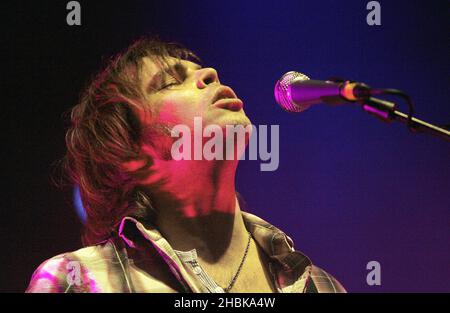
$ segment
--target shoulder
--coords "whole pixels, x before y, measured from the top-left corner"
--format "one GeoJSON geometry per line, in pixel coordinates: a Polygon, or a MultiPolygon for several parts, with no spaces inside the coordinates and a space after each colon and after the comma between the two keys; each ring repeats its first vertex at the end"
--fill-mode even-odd
{"type": "Polygon", "coordinates": [[[86,247],[75,251],[63,253],[46,260],[39,265],[32,275],[30,282],[26,290],[27,293],[53,293],[76,292],[93,292],[89,289],[91,278],[91,268],[102,268],[101,264],[98,264],[114,257],[114,250],[110,242],[105,242],[97,245],[86,247]],[[96,264],[101,266],[92,266],[96,264]]]}
{"type": "Polygon", "coordinates": [[[346,293],[345,289],[339,281],[333,276],[322,269],[312,264],[310,274],[310,283],[307,289],[307,292],[328,293],[346,293]]]}

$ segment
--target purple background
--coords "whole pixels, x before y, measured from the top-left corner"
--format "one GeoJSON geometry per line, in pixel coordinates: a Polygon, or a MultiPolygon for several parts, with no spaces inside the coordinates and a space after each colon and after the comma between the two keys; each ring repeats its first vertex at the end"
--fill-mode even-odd
{"type": "Polygon", "coordinates": [[[216,68],[223,83],[231,85],[246,104],[246,111],[254,124],[280,124],[280,166],[276,172],[260,172],[258,161],[242,161],[238,170],[238,190],[243,194],[251,211],[284,230],[295,240],[296,247],[337,278],[352,292],[387,292],[450,291],[450,144],[434,137],[410,134],[402,124],[384,124],[355,106],[333,107],[319,105],[299,114],[288,114],[279,108],[273,98],[273,84],[285,71],[296,70],[318,80],[338,76],[364,82],[375,87],[391,87],[405,90],[416,102],[416,117],[438,124],[450,123],[448,42],[449,34],[449,1],[382,1],[382,26],[366,25],[366,1],[280,1],[270,3],[242,1],[163,1],[159,4],[137,1],[114,5],[108,1],[82,1],[82,26],[70,27],[65,24],[66,12],[64,1],[7,4],[2,12],[8,25],[4,50],[2,83],[4,90],[2,106],[6,138],[2,159],[5,184],[1,220],[5,247],[1,257],[2,273],[0,283],[0,291],[24,291],[34,269],[47,258],[79,247],[80,223],[73,208],[70,190],[59,191],[50,184],[51,164],[64,154],[64,123],[61,115],[76,102],[79,92],[91,73],[98,68],[102,58],[123,48],[134,38],[144,34],[159,34],[162,38],[181,42],[198,53],[206,64],[216,68]],[[381,263],[382,285],[374,287],[366,285],[366,265],[371,259],[381,263]]]}

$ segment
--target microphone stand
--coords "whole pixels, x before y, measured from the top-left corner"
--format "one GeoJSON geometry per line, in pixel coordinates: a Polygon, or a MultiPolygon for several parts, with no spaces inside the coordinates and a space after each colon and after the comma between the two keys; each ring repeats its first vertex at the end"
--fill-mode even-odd
{"type": "Polygon", "coordinates": [[[407,125],[411,131],[415,132],[428,133],[435,136],[439,137],[447,141],[450,141],[450,131],[440,127],[410,116],[399,111],[395,110],[396,104],[388,101],[372,97],[362,100],[358,101],[362,106],[363,109],[370,114],[386,122],[398,121],[407,125]]]}

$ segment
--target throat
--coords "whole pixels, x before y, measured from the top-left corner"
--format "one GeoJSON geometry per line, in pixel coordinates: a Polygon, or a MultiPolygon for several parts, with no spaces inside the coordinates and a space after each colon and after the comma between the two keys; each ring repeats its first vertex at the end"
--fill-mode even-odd
{"type": "Polygon", "coordinates": [[[226,292],[232,293],[239,292],[265,292],[267,293],[276,292],[274,280],[269,268],[269,258],[248,233],[250,239],[246,244],[244,251],[241,250],[241,254],[235,253],[234,259],[230,259],[226,262],[220,262],[213,264],[205,262],[199,259],[199,264],[208,275],[226,292]]]}

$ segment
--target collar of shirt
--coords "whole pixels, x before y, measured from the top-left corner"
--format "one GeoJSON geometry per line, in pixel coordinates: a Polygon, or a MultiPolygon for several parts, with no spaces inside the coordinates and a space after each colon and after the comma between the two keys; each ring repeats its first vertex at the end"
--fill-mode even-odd
{"type": "MultiPolygon", "coordinates": [[[[252,235],[256,242],[270,258],[272,261],[269,265],[276,286],[279,292],[305,292],[311,275],[312,263],[309,258],[300,252],[295,250],[292,239],[279,229],[255,215],[246,212],[242,212],[243,219],[247,229],[252,235]]],[[[185,289],[194,292],[223,292],[223,290],[212,281],[207,274],[201,270],[196,262],[196,251],[177,251],[172,248],[168,242],[155,227],[148,225],[145,226],[135,218],[131,217],[124,217],[120,224],[118,234],[130,249],[137,248],[136,242],[138,237],[142,237],[152,244],[158,253],[166,263],[179,282],[183,285],[185,289]]]]}

